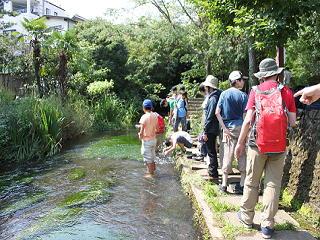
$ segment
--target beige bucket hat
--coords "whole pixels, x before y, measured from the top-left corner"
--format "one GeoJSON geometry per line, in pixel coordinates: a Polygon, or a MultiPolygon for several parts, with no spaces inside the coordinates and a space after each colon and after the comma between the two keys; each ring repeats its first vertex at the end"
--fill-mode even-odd
{"type": "Polygon", "coordinates": [[[209,75],[205,78],[207,79],[201,84],[204,86],[210,87],[216,89],[218,89],[218,79],[215,77],[211,75],[209,75]]]}

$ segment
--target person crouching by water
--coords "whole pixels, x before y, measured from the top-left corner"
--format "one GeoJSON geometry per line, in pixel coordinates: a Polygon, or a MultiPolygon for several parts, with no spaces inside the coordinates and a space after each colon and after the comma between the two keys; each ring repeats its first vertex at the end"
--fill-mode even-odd
{"type": "Polygon", "coordinates": [[[191,137],[187,132],[183,131],[177,131],[179,132],[175,132],[165,141],[165,145],[167,146],[164,150],[164,155],[167,156],[172,152],[179,146],[184,152],[185,150],[185,148],[192,148],[193,144],[192,138],[191,137]]]}
{"type": "Polygon", "coordinates": [[[143,102],[143,108],[144,114],[141,118],[138,125],[136,126],[141,129],[140,130],[138,134],[139,138],[142,142],[141,153],[143,157],[144,161],[144,162],[147,166],[147,171],[148,171],[145,177],[149,177],[153,175],[156,169],[155,161],[156,155],[156,146],[157,144],[156,133],[158,126],[158,118],[157,114],[152,112],[153,106],[152,101],[146,98],[143,102]]]}

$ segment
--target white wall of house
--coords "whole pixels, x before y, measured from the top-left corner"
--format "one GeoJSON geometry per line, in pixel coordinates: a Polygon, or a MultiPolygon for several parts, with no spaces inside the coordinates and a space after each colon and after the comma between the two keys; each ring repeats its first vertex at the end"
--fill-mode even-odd
{"type": "Polygon", "coordinates": [[[3,21],[6,23],[10,23],[13,25],[11,26],[4,31],[15,31],[19,32],[23,34],[27,34],[27,32],[24,28],[21,23],[24,19],[24,18],[31,19],[29,20],[33,19],[38,18],[38,16],[33,14],[23,13],[17,16],[12,16],[6,15],[0,20],[3,21]]]}
{"type": "Polygon", "coordinates": [[[58,7],[47,1],[44,1],[44,10],[43,15],[50,15],[55,16],[53,15],[60,16],[66,16],[66,13],[64,9],[58,7]]]}
{"type": "MultiPolygon", "coordinates": [[[[0,19],[1,22],[14,24],[4,31],[15,31],[19,32],[23,34],[27,34],[27,31],[23,27],[21,23],[25,18],[29,19],[29,20],[37,18],[43,16],[47,16],[47,21],[46,23],[48,27],[56,28],[62,30],[60,31],[65,31],[73,27],[77,23],[71,19],[67,17],[67,14],[65,10],[45,0],[10,0],[4,3],[4,10],[10,12],[11,12],[18,8],[22,13],[17,16],[13,16],[5,15],[0,19]]],[[[78,20],[81,21],[81,19],[78,20]]]]}
{"type": "Polygon", "coordinates": [[[54,17],[47,17],[46,25],[50,28],[56,28],[58,30],[62,31],[66,31],[73,27],[75,24],[75,22],[68,18],[54,17]]]}

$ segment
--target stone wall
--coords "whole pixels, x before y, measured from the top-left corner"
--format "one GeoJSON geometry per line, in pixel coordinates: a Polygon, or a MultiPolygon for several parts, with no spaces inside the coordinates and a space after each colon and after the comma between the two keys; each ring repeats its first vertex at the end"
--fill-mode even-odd
{"type": "Polygon", "coordinates": [[[293,195],[294,199],[299,201],[302,203],[308,202],[314,206],[320,213],[320,110],[313,110],[309,111],[304,111],[300,119],[298,127],[290,132],[290,142],[288,154],[285,165],[283,180],[283,187],[288,189],[289,193],[293,195]]]}

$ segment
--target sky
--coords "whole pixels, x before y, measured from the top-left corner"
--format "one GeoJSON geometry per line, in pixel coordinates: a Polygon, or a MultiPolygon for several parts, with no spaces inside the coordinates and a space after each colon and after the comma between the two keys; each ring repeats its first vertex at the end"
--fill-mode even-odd
{"type": "Polygon", "coordinates": [[[125,22],[129,20],[133,20],[137,19],[142,16],[157,16],[157,11],[152,5],[135,8],[135,4],[133,0],[88,0],[90,1],[82,0],[49,0],[49,1],[58,5],[65,9],[68,13],[73,14],[77,14],[85,18],[89,19],[98,17],[102,17],[117,22],[125,22]],[[110,14],[105,15],[109,9],[119,9],[120,11],[117,17],[110,18],[110,14]]]}

